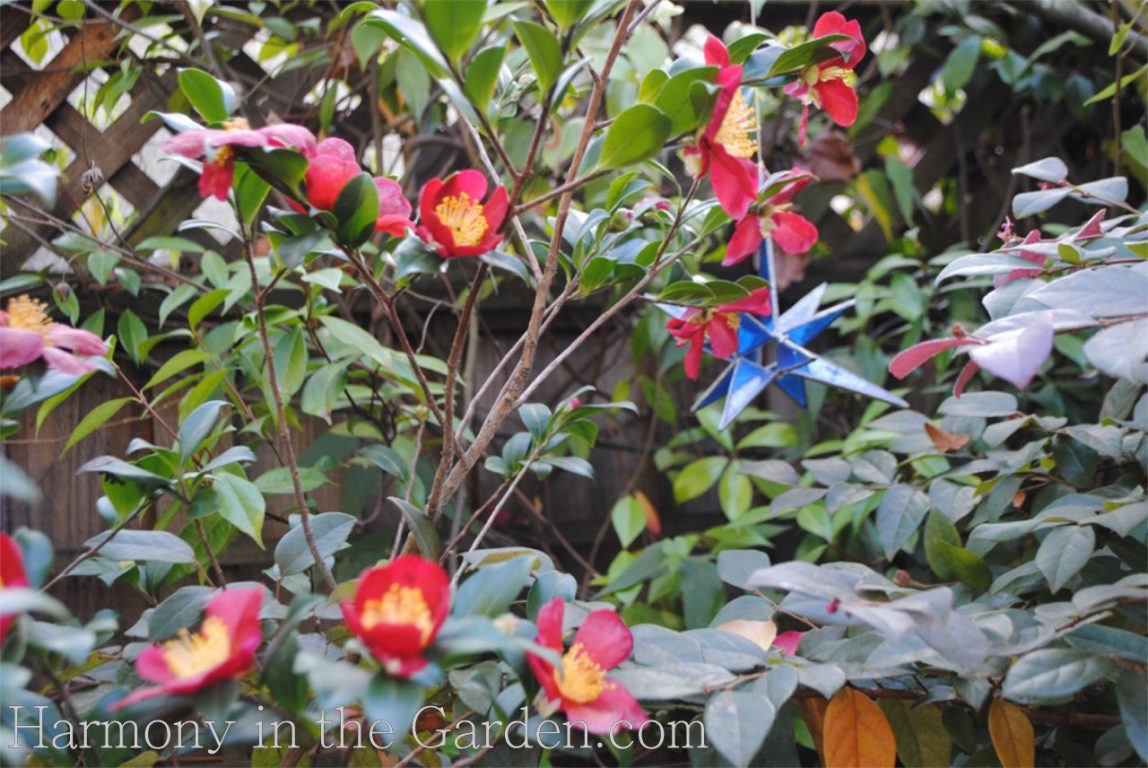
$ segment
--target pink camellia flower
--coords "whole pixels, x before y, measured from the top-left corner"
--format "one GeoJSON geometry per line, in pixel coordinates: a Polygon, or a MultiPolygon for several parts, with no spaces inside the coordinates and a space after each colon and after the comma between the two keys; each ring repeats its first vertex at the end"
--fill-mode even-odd
{"type": "Polygon", "coordinates": [[[592,734],[613,733],[620,729],[639,730],[648,720],[647,715],[629,691],[619,683],[608,678],[605,674],[630,656],[633,646],[633,637],[628,627],[615,612],[605,609],[591,611],[574,636],[572,645],[563,653],[563,624],[565,604],[559,597],[540,608],[537,619],[538,632],[535,642],[562,655],[559,669],[538,655],[527,653],[527,659],[541,687],[539,708],[544,717],[558,710],[563,711],[569,723],[592,734]]]}
{"type": "Polygon", "coordinates": [[[798,79],[784,88],[785,93],[801,100],[803,104],[803,112],[799,129],[799,144],[805,145],[810,104],[815,104],[824,109],[836,124],[845,127],[852,125],[856,120],[859,104],[857,96],[852,86],[855,76],[854,70],[867,51],[859,22],[847,19],[836,11],[823,14],[816,23],[813,30],[813,39],[835,34],[847,35],[850,39],[830,44],[842,55],[805,67],[799,75],[798,79]]]}
{"type": "Polygon", "coordinates": [[[157,685],[140,688],[119,701],[112,708],[117,710],[160,695],[191,694],[223,680],[241,677],[253,667],[255,652],[262,640],[259,616],[263,598],[263,589],[250,588],[246,589],[229,589],[214,596],[207,605],[204,620],[198,632],[190,633],[185,629],[175,638],[148,648],[137,657],[135,664],[139,676],[157,685]]]}
{"type": "Polygon", "coordinates": [[[738,351],[738,327],[740,322],[739,313],[746,313],[767,317],[771,310],[769,289],[760,287],[744,299],[709,309],[689,308],[682,317],[669,320],[666,326],[677,341],[678,346],[689,345],[684,363],[686,374],[691,379],[696,379],[699,373],[705,343],[707,336],[714,356],[725,360],[738,351]]]}
{"type": "Polygon", "coordinates": [[[720,67],[714,82],[720,89],[708,124],[698,137],[696,146],[687,148],[684,152],[688,167],[692,164],[691,174],[699,178],[709,172],[714,192],[723,209],[734,219],[743,218],[756,197],[758,189],[758,170],[752,158],[757,154],[757,120],[753,105],[746,100],[741,91],[742,66],[730,64],[728,49],[715,37],[709,36],[704,47],[706,65],[720,67]]]}
{"type": "Polygon", "coordinates": [[[80,375],[94,370],[96,366],[81,357],[106,355],[107,344],[93,333],[53,322],[48,318],[46,305],[25,295],[9,299],[6,311],[0,311],[0,369],[21,367],[41,358],[52,368],[71,375],[80,375]]]}
{"type": "MultiPolygon", "coordinates": [[[[304,181],[308,202],[316,209],[330,211],[347,183],[362,171],[353,147],[346,141],[334,137],[325,139],[318,144],[310,160],[304,181]]],[[[395,180],[377,176],[374,181],[378,194],[380,210],[375,226],[375,232],[385,232],[397,237],[403,236],[408,228],[413,228],[414,224],[410,219],[412,207],[402,194],[401,186],[395,180]]],[[[297,210],[303,211],[302,206],[294,205],[297,210]]]]}
{"type": "Polygon", "coordinates": [[[498,186],[483,204],[488,188],[486,177],[477,170],[465,170],[453,174],[445,179],[433,178],[424,186],[419,199],[420,224],[416,231],[419,237],[434,247],[442,257],[447,258],[482,255],[494,249],[502,239],[500,231],[508,211],[509,199],[505,186],[498,186]]]}
{"type": "Polygon", "coordinates": [[[193,129],[174,135],[162,144],[162,149],[191,159],[204,158],[198,189],[203,197],[213,196],[221,200],[226,200],[234,175],[234,147],[294,147],[308,158],[315,153],[316,140],[312,132],[302,126],[284,123],[251,130],[244,118],[236,118],[226,122],[221,129],[193,129]]]}
{"type": "Polygon", "coordinates": [[[724,267],[739,263],[756,251],[765,237],[771,237],[785,253],[795,255],[809,250],[818,239],[819,234],[815,225],[799,214],[792,212],[792,198],[813,179],[809,174],[799,169],[793,169],[781,181],[788,181],[778,192],[751,207],[749,214],[738,222],[722,262],[724,267]]]}
{"type": "MultiPolygon", "coordinates": [[[[11,537],[4,533],[0,533],[0,590],[11,588],[29,587],[29,582],[25,569],[22,553],[17,543],[11,537]]],[[[0,615],[0,643],[2,643],[10,625],[19,618],[17,614],[0,615]]]]}

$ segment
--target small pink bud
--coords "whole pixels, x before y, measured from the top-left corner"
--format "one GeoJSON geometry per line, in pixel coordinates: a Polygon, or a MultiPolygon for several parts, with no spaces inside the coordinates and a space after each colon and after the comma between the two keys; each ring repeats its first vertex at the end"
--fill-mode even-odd
{"type": "Polygon", "coordinates": [[[581,399],[577,397],[573,397],[567,402],[571,410],[581,407],[582,403],[581,399]]]}

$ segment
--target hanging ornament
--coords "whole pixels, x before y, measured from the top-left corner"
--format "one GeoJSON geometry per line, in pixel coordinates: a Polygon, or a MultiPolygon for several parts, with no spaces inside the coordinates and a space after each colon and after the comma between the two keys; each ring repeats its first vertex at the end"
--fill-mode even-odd
{"type": "MultiPolygon", "coordinates": [[[[724,430],[773,382],[800,406],[807,406],[806,380],[814,381],[907,408],[906,401],[865,379],[809,350],[806,346],[856,303],[852,299],[823,309],[819,308],[828,284],[819,285],[779,316],[772,239],[766,237],[758,250],[759,275],[770,283],[772,315],[764,317],[740,313],[738,329],[738,350],[712,385],[699,396],[693,407],[694,411],[725,398],[719,425],[724,430]],[[764,353],[770,342],[776,343],[775,359],[767,364],[764,353]]],[[[682,317],[686,308],[658,303],[659,308],[674,317],[682,317]]]]}

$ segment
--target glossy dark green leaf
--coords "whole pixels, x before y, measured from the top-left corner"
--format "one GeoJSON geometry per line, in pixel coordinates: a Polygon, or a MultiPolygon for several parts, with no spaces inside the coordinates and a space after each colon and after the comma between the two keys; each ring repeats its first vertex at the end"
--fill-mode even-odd
{"type": "Polygon", "coordinates": [[[227,120],[234,106],[235,94],[229,85],[217,80],[205,71],[194,68],[187,68],[180,71],[178,77],[181,90],[201,117],[209,123],[220,123],[227,120]]]}
{"type": "Polygon", "coordinates": [[[539,86],[539,90],[544,93],[555,83],[562,68],[562,51],[558,38],[547,28],[534,22],[515,20],[512,24],[516,35],[526,51],[539,86]]]}
{"type": "Polygon", "coordinates": [[[600,169],[613,169],[644,161],[653,157],[664,148],[666,141],[671,134],[673,125],[669,117],[659,109],[651,105],[638,103],[621,112],[609,127],[604,140],[598,165],[600,169]]]}
{"type": "Polygon", "coordinates": [[[476,109],[481,112],[485,112],[490,103],[498,79],[498,75],[504,59],[506,50],[505,46],[494,46],[482,49],[467,65],[464,77],[465,82],[464,87],[467,95],[476,109]]]}
{"type": "Polygon", "coordinates": [[[427,29],[431,37],[450,60],[457,64],[480,34],[487,4],[485,0],[426,0],[423,9],[427,29]]]}
{"type": "Polygon", "coordinates": [[[379,203],[377,189],[371,176],[365,172],[359,174],[346,183],[335,202],[332,211],[337,220],[336,237],[341,244],[355,248],[364,243],[371,235],[379,214],[379,203]]]}

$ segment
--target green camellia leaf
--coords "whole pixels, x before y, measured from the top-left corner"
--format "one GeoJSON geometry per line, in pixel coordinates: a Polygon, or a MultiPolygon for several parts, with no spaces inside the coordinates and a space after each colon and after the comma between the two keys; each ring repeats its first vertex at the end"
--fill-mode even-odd
{"type": "Polygon", "coordinates": [[[426,0],[424,7],[424,15],[427,29],[431,37],[452,62],[457,64],[480,34],[487,3],[483,0],[426,0]]]}
{"type": "Polygon", "coordinates": [[[751,765],[755,755],[762,745],[773,724],[776,712],[769,698],[755,692],[723,691],[709,698],[704,712],[705,733],[720,753],[734,765],[741,766],[751,765]]]}
{"type": "Polygon", "coordinates": [[[951,51],[944,64],[941,71],[941,79],[945,89],[949,94],[953,94],[968,83],[972,76],[981,51],[981,37],[972,34],[964,40],[951,51]]]}
{"type": "Polygon", "coordinates": [[[546,4],[555,20],[564,31],[579,21],[593,4],[593,0],[547,0],[546,4]]]}
{"type": "Polygon", "coordinates": [[[370,681],[363,702],[364,711],[373,723],[377,724],[377,730],[373,731],[380,744],[390,744],[393,740],[401,739],[403,735],[411,733],[414,719],[423,701],[424,690],[420,685],[409,680],[398,678],[380,670],[370,681]]]}
{"type": "Polygon", "coordinates": [[[210,123],[219,123],[227,120],[234,106],[235,94],[229,85],[217,80],[205,71],[194,68],[180,70],[178,77],[181,89],[192,105],[204,120],[210,123]]]}
{"type": "Polygon", "coordinates": [[[442,77],[448,74],[450,67],[430,38],[423,24],[394,10],[382,9],[369,14],[361,24],[381,28],[394,40],[418,56],[433,77],[442,77]]]}
{"type": "Polygon", "coordinates": [[[490,103],[498,78],[498,74],[502,66],[506,50],[505,46],[495,46],[485,48],[475,55],[466,68],[464,87],[465,92],[476,109],[481,112],[485,112],[490,103]]]}
{"type": "Polygon", "coordinates": [[[710,90],[705,86],[711,86],[717,71],[717,67],[696,67],[679,72],[668,79],[661,88],[653,104],[671,119],[670,135],[674,135],[693,130],[700,126],[709,111],[709,107],[712,100],[710,90]]]}
{"type": "Polygon", "coordinates": [[[673,123],[665,113],[651,105],[638,103],[620,113],[607,130],[598,165],[600,169],[613,169],[640,162],[654,157],[664,146],[673,129],[673,123]]]}
{"type": "Polygon", "coordinates": [[[359,174],[346,183],[335,202],[332,211],[338,223],[336,227],[336,237],[340,243],[354,248],[363,244],[371,235],[379,214],[379,203],[377,189],[371,176],[364,172],[359,174]]]}
{"type": "Polygon", "coordinates": [[[562,50],[558,38],[544,26],[532,22],[515,20],[512,24],[516,35],[525,49],[535,75],[540,91],[544,93],[555,83],[562,68],[562,50]]]}
{"type": "Polygon", "coordinates": [[[260,490],[246,478],[224,472],[220,472],[214,476],[213,486],[218,504],[218,511],[221,516],[262,547],[262,533],[265,511],[265,499],[260,490]]]}
{"type": "Polygon", "coordinates": [[[809,65],[828,60],[841,55],[839,51],[831,47],[831,43],[849,40],[847,35],[835,34],[813,39],[785,50],[776,58],[763,79],[770,79],[782,75],[796,73],[809,65]]]}
{"type": "Polygon", "coordinates": [[[959,580],[977,590],[987,590],[992,584],[992,572],[978,555],[962,547],[960,536],[952,522],[941,511],[933,510],[928,516],[924,532],[926,558],[929,565],[938,577],[945,580],[959,580]]]}
{"type": "Polygon", "coordinates": [[[275,189],[297,200],[307,200],[302,190],[302,185],[308,166],[308,160],[298,152],[288,148],[273,148],[269,149],[256,149],[245,152],[244,157],[250,167],[275,189]]]}

